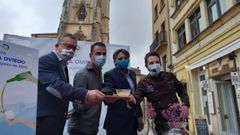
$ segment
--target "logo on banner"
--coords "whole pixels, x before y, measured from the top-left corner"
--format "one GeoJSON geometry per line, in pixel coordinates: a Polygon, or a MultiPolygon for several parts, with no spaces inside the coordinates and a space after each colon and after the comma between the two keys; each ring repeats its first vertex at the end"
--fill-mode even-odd
{"type": "Polygon", "coordinates": [[[0,48],[6,51],[9,50],[9,45],[5,44],[0,44],[0,48]]]}

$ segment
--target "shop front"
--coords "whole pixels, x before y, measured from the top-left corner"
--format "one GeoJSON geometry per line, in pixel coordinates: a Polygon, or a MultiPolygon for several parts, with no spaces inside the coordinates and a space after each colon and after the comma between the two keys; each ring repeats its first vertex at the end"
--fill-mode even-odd
{"type": "Polygon", "coordinates": [[[215,115],[218,125],[218,132],[222,135],[235,135],[239,134],[238,128],[239,126],[238,119],[238,114],[239,114],[238,110],[237,99],[236,90],[233,84],[232,79],[233,78],[232,73],[236,73],[237,70],[235,62],[235,58],[233,58],[230,56],[235,54],[229,54],[223,57],[221,57],[214,61],[208,64],[207,63],[209,79],[211,83],[213,90],[212,88],[213,95],[214,109],[215,111],[210,115],[215,115]]]}
{"type": "Polygon", "coordinates": [[[192,110],[193,115],[202,115],[206,116],[208,122],[210,133],[214,134],[225,135],[236,135],[240,134],[240,110],[240,74],[239,70],[240,64],[240,40],[236,40],[236,41],[226,46],[195,62],[194,62],[187,67],[190,74],[192,94],[191,94],[193,101],[193,112],[192,110]]]}

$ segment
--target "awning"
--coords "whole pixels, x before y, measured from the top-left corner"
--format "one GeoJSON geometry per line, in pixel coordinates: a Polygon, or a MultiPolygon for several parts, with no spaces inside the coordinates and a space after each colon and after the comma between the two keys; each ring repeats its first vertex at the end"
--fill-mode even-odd
{"type": "Polygon", "coordinates": [[[228,45],[224,47],[209,55],[189,65],[188,64],[188,69],[191,70],[197,68],[213,61],[217,59],[234,51],[240,48],[240,39],[238,39],[234,41],[228,45]]]}

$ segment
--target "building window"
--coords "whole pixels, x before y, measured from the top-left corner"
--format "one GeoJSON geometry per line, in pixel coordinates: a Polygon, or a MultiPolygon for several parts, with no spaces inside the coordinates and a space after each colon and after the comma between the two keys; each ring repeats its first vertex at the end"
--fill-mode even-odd
{"type": "Polygon", "coordinates": [[[208,14],[209,18],[209,22],[210,24],[214,22],[216,20],[225,12],[226,12],[227,9],[226,2],[225,0],[206,0],[207,2],[208,14]]]}
{"type": "Polygon", "coordinates": [[[190,18],[190,25],[191,33],[191,37],[192,39],[198,35],[202,29],[201,23],[201,19],[200,8],[199,8],[190,16],[189,20],[190,18]]]}
{"type": "Polygon", "coordinates": [[[154,9],[154,22],[158,17],[158,5],[156,5],[154,9]]]}
{"type": "Polygon", "coordinates": [[[178,9],[181,4],[183,1],[184,0],[175,0],[175,8],[178,9]]]}
{"type": "Polygon", "coordinates": [[[81,2],[79,6],[79,8],[77,14],[78,17],[80,21],[84,21],[87,15],[86,6],[84,2],[81,2]]]}
{"type": "Polygon", "coordinates": [[[227,8],[226,0],[218,0],[220,5],[221,12],[222,14],[226,12],[227,8]]]}
{"type": "Polygon", "coordinates": [[[186,36],[185,29],[185,25],[183,24],[177,31],[178,42],[178,46],[179,50],[183,48],[186,44],[186,36]]]}

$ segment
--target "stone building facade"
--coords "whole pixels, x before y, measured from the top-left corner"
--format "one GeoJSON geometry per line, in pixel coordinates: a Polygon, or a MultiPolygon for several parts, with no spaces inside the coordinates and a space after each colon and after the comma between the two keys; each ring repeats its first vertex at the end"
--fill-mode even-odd
{"type": "Polygon", "coordinates": [[[215,135],[226,134],[239,134],[240,120],[240,83],[239,79],[240,73],[240,11],[240,0],[170,0],[169,3],[170,18],[171,48],[173,63],[173,71],[180,80],[186,82],[191,104],[189,120],[189,129],[191,134],[197,134],[196,125],[196,119],[205,116],[209,133],[215,135]]]}
{"type": "Polygon", "coordinates": [[[64,0],[63,7],[58,30],[58,34],[63,33],[70,33],[75,34],[78,39],[78,40],[95,41],[100,41],[106,43],[110,42],[109,41],[109,12],[110,0],[64,0]]]}
{"type": "Polygon", "coordinates": [[[152,0],[152,33],[153,41],[151,45],[150,46],[150,51],[157,51],[160,55],[160,60],[162,65],[161,67],[163,71],[170,71],[172,63],[171,54],[170,50],[171,50],[169,43],[170,38],[169,35],[169,15],[168,1],[166,0],[152,0]]]}

